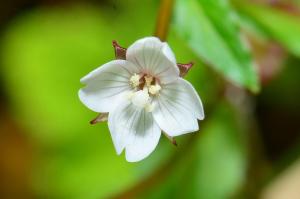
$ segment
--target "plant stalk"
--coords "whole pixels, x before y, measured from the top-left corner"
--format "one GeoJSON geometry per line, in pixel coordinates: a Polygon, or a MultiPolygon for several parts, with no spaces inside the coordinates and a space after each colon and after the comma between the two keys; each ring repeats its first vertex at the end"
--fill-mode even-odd
{"type": "Polygon", "coordinates": [[[165,41],[167,37],[169,28],[169,25],[171,17],[174,0],[161,0],[161,1],[157,18],[156,28],[155,33],[154,35],[159,38],[160,38],[161,41],[165,41]]]}

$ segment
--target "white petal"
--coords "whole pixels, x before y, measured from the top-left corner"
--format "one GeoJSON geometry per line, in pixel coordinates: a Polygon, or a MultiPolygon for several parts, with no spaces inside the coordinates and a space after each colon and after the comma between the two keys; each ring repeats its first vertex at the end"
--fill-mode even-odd
{"type": "Polygon", "coordinates": [[[168,42],[162,42],[156,37],[146,37],[138,40],[133,44],[132,45],[133,48],[140,47],[140,45],[144,45],[144,43],[150,44],[148,43],[154,43],[161,48],[161,44],[162,46],[162,51],[169,60],[176,64],[176,60],[175,56],[173,52],[167,43],[168,42]]]}
{"type": "Polygon", "coordinates": [[[140,161],[145,158],[154,150],[158,143],[160,138],[161,130],[155,122],[152,116],[152,114],[128,102],[123,103],[110,113],[108,122],[114,144],[118,154],[125,148],[126,152],[126,157],[127,161],[132,162],[140,161]]]}
{"type": "Polygon", "coordinates": [[[181,78],[180,77],[177,81],[170,84],[165,85],[161,91],[159,96],[155,101],[153,113],[154,118],[162,130],[166,132],[169,136],[177,136],[182,134],[196,131],[199,129],[197,119],[204,119],[204,114],[203,107],[200,99],[195,90],[190,83],[181,78]]]}
{"type": "Polygon", "coordinates": [[[127,77],[125,78],[131,77],[134,73],[138,73],[137,66],[136,66],[130,62],[129,62],[125,60],[113,60],[97,68],[82,78],[81,78],[80,82],[84,84],[88,84],[88,83],[97,81],[99,79],[97,78],[102,78],[103,75],[106,75],[115,78],[116,76],[120,76],[116,78],[118,78],[122,79],[122,76],[127,77]]]}
{"type": "Polygon", "coordinates": [[[132,113],[131,109],[124,109],[123,107],[128,105],[131,103],[127,101],[120,103],[114,110],[112,110],[109,114],[108,121],[108,125],[109,129],[112,139],[114,145],[117,152],[117,154],[121,154],[126,144],[126,139],[128,132],[122,131],[120,129],[120,121],[117,121],[117,119],[126,120],[132,113]]]}
{"type": "Polygon", "coordinates": [[[202,120],[204,119],[204,112],[202,102],[197,92],[194,88],[191,83],[181,78],[180,78],[175,82],[170,83],[172,84],[165,85],[164,89],[162,90],[161,95],[162,96],[174,101],[177,105],[181,105],[191,113],[193,113],[197,119],[202,120]]]}
{"type": "Polygon", "coordinates": [[[179,70],[176,64],[175,57],[169,46],[165,43],[161,42],[158,38],[154,37],[146,37],[146,38],[139,40],[134,43],[127,49],[126,58],[129,61],[139,66],[140,70],[145,73],[155,76],[159,78],[162,84],[165,84],[174,81],[178,78],[179,74],[179,70]]]}
{"type": "Polygon", "coordinates": [[[123,94],[131,89],[129,82],[130,77],[136,70],[136,66],[129,62],[125,60],[114,60],[96,69],[81,79],[81,82],[88,85],[79,91],[79,97],[83,104],[85,104],[87,107],[96,112],[110,112],[118,103],[122,98],[123,94]]]}
{"type": "Polygon", "coordinates": [[[176,60],[175,56],[173,52],[169,46],[166,42],[163,42],[163,46],[164,45],[162,50],[163,52],[169,59],[171,61],[175,64],[177,64],[176,61],[176,60]]]}

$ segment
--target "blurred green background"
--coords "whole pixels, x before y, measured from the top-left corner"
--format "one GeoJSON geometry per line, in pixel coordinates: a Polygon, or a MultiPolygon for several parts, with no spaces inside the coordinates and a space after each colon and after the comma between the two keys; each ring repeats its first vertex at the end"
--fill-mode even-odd
{"type": "Polygon", "coordinates": [[[0,199],[25,199],[29,198],[46,199],[147,198],[233,199],[237,198],[292,199],[300,198],[300,54],[300,0],[178,0],[174,1],[167,39],[180,64],[192,61],[196,63],[186,77],[196,88],[203,101],[206,117],[200,124],[200,132],[177,137],[178,147],[174,147],[166,138],[162,137],[156,150],[146,160],[136,163],[127,163],[123,155],[116,155],[106,123],[91,126],[88,122],[97,115],[82,105],[78,99],[77,92],[82,86],[78,80],[95,68],[115,58],[111,42],[116,39],[122,47],[127,47],[137,39],[151,35],[155,32],[161,0],[106,0],[98,1],[62,0],[15,0],[1,2],[0,11],[0,199]]]}

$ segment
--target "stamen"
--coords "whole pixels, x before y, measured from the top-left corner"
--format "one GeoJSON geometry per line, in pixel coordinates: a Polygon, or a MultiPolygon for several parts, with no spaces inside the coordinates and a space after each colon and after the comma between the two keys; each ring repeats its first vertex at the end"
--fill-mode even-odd
{"type": "Polygon", "coordinates": [[[146,86],[144,86],[143,91],[148,93],[148,87],[146,86]]]}
{"type": "Polygon", "coordinates": [[[145,81],[147,87],[150,87],[153,80],[153,77],[151,76],[146,76],[144,77],[145,81]]]}
{"type": "Polygon", "coordinates": [[[126,95],[127,99],[129,100],[135,105],[141,108],[143,108],[148,112],[152,112],[154,108],[152,104],[150,102],[153,95],[157,95],[160,92],[161,88],[157,81],[154,77],[146,75],[141,76],[137,74],[134,74],[130,79],[130,85],[135,89],[126,95]]]}
{"type": "Polygon", "coordinates": [[[135,88],[139,86],[140,82],[139,83],[140,77],[139,75],[135,73],[132,77],[131,75],[130,81],[130,85],[135,88]]]}
{"type": "Polygon", "coordinates": [[[157,84],[155,85],[151,85],[149,88],[149,93],[153,95],[154,95],[158,94],[161,89],[161,86],[157,84]]]}

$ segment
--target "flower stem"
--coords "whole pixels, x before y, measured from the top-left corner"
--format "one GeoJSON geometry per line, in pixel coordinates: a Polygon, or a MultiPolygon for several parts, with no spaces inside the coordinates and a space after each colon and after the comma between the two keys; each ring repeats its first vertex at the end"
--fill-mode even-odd
{"type": "Polygon", "coordinates": [[[157,19],[155,34],[154,35],[159,38],[160,38],[161,41],[165,41],[168,33],[170,18],[171,20],[171,15],[174,2],[174,0],[161,0],[159,11],[157,19]]]}

